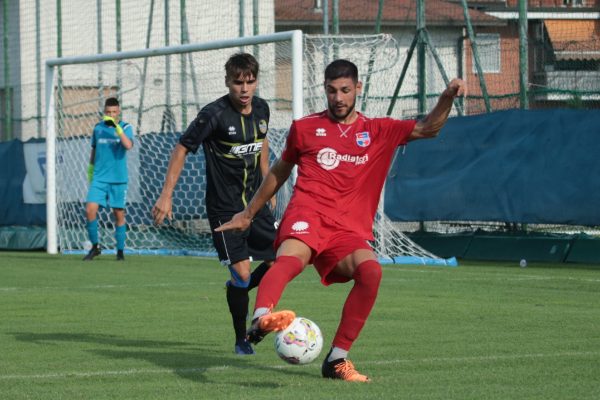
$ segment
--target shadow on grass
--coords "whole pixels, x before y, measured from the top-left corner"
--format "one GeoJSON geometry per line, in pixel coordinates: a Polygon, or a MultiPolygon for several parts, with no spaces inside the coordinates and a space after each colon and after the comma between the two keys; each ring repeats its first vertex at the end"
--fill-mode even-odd
{"type": "MultiPolygon", "coordinates": [[[[201,346],[197,343],[122,338],[115,335],[80,333],[38,333],[14,332],[9,334],[14,336],[17,341],[26,342],[44,346],[70,342],[97,344],[108,348],[88,349],[82,350],[101,357],[119,360],[133,359],[152,363],[161,369],[165,369],[182,378],[202,383],[212,382],[206,374],[226,370],[256,371],[259,379],[255,382],[244,381],[234,378],[229,384],[240,386],[268,388],[281,387],[282,374],[295,377],[306,376],[313,377],[314,373],[298,368],[285,368],[286,364],[273,357],[274,363],[279,362],[281,366],[267,366],[258,364],[253,356],[241,356],[225,354],[211,343],[201,346]]],[[[219,384],[227,384],[222,380],[218,380],[219,384]]],[[[145,374],[144,370],[140,369],[139,374],[145,374]]],[[[146,371],[147,374],[155,371],[146,371]]]]}
{"type": "Polygon", "coordinates": [[[8,333],[14,336],[17,341],[28,342],[45,345],[52,344],[56,342],[71,342],[92,343],[120,347],[148,347],[159,348],[177,346],[189,346],[193,345],[192,343],[168,341],[161,341],[138,339],[126,339],[118,337],[115,335],[91,334],[83,333],[30,333],[19,332],[15,333],[8,333]]]}

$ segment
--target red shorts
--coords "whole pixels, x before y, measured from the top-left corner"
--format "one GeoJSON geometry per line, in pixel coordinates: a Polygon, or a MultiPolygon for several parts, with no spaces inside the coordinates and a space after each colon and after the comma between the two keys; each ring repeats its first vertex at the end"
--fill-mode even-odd
{"type": "Polygon", "coordinates": [[[310,261],[315,267],[321,278],[322,284],[327,286],[333,283],[348,282],[350,278],[337,274],[334,270],[338,262],[348,255],[359,249],[373,250],[368,242],[363,238],[353,232],[346,230],[330,218],[319,214],[311,210],[307,212],[298,209],[294,210],[288,209],[284,215],[279,227],[274,245],[276,250],[285,239],[293,239],[300,240],[311,248],[313,252],[310,261]]]}

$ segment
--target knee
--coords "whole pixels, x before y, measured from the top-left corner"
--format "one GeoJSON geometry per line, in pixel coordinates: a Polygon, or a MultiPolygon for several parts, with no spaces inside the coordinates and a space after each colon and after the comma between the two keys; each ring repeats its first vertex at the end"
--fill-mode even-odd
{"type": "Polygon", "coordinates": [[[373,260],[365,261],[358,265],[353,274],[353,279],[358,283],[378,286],[381,280],[382,276],[382,270],[381,266],[377,261],[373,260]]]}
{"type": "Polygon", "coordinates": [[[86,208],[86,215],[88,219],[89,220],[94,220],[98,209],[96,205],[92,203],[87,203],[86,208]]]}
{"type": "Polygon", "coordinates": [[[250,281],[250,271],[245,269],[237,270],[231,266],[229,267],[231,278],[231,285],[235,287],[242,288],[248,288],[250,281]]]}

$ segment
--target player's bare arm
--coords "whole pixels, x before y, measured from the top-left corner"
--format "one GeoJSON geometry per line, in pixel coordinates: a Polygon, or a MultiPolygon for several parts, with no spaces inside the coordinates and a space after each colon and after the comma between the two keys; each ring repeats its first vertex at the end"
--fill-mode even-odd
{"type": "Polygon", "coordinates": [[[162,191],[152,210],[152,213],[155,224],[159,225],[163,222],[165,218],[172,219],[172,198],[174,190],[184,165],[186,156],[188,151],[185,147],[178,143],[172,153],[165,178],[162,191]]]}
{"type": "Polygon", "coordinates": [[[130,150],[133,146],[133,142],[126,134],[122,133],[119,136],[121,143],[121,144],[126,150],[130,150]]]}
{"type": "Polygon", "coordinates": [[[408,139],[409,140],[428,138],[434,137],[438,135],[440,130],[446,122],[452,107],[454,98],[460,96],[466,96],[466,84],[461,78],[455,78],[450,82],[445,90],[440,96],[436,105],[424,119],[418,121],[408,139]]]}
{"type": "MultiPolygon", "coordinates": [[[[260,168],[263,179],[265,178],[269,171],[269,159],[270,161],[269,153],[269,147],[268,136],[263,141],[262,147],[261,149],[260,168]]],[[[273,211],[276,206],[276,198],[274,195],[270,200],[270,206],[273,211]]]]}
{"type": "Polygon", "coordinates": [[[245,230],[249,227],[252,220],[256,214],[277,192],[289,177],[292,171],[294,164],[278,159],[273,165],[264,179],[260,187],[244,210],[234,215],[231,220],[216,228],[215,231],[219,232],[229,230],[245,230]]]}

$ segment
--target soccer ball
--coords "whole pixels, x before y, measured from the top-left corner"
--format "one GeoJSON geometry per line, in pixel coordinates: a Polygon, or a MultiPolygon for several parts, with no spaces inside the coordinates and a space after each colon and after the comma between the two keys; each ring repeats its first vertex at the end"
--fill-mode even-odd
{"type": "Polygon", "coordinates": [[[279,357],[290,364],[305,364],[309,363],[318,357],[322,349],[323,343],[323,338],[319,327],[312,321],[306,318],[301,317],[297,317],[288,327],[277,334],[274,341],[275,349],[279,357]]]}

